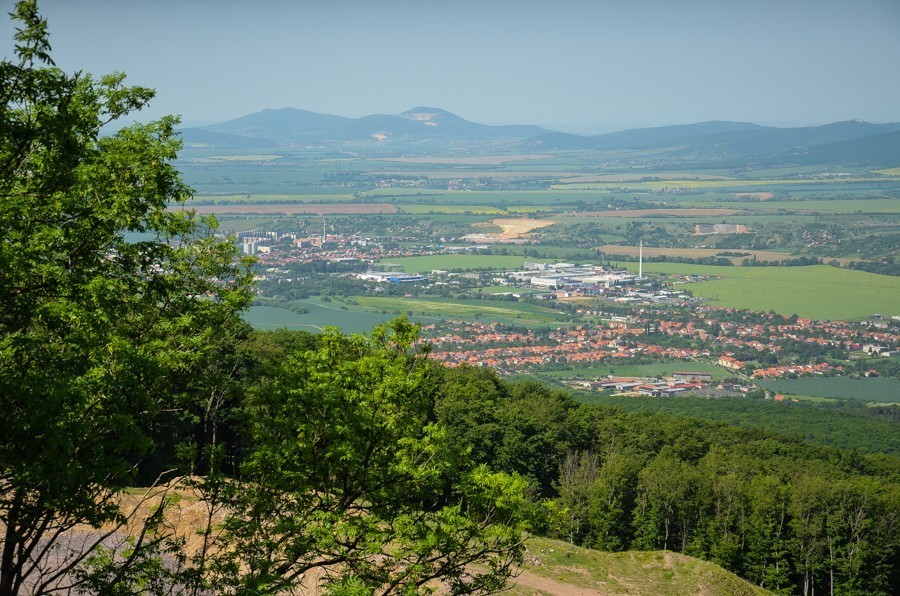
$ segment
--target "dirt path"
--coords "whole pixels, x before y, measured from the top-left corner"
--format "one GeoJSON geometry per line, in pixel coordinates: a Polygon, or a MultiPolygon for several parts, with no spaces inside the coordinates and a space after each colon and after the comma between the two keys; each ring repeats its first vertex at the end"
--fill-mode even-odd
{"type": "Polygon", "coordinates": [[[543,577],[527,571],[522,571],[520,575],[510,582],[510,584],[522,587],[538,590],[542,592],[556,596],[607,596],[607,592],[583,588],[560,582],[549,578],[543,577]]]}

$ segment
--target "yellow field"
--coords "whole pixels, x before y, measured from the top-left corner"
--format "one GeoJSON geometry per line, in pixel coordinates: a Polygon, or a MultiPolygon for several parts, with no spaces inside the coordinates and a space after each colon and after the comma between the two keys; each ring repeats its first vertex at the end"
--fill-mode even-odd
{"type": "Polygon", "coordinates": [[[900,167],[896,167],[898,168],[893,168],[873,171],[873,173],[888,176],[900,176],[900,167]]]}

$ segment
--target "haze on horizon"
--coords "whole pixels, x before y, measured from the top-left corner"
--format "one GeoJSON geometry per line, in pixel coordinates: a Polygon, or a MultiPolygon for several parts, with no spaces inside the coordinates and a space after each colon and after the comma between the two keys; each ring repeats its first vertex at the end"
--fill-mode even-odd
{"type": "MultiPolygon", "coordinates": [[[[895,0],[812,0],[739,2],[643,0],[560,0],[553,3],[528,0],[459,1],[269,0],[258,2],[231,0],[78,0],[40,0],[39,5],[49,24],[54,57],[60,68],[95,73],[126,72],[130,83],[156,88],[158,96],[140,119],[180,113],[187,126],[220,122],[269,108],[292,107],[350,117],[379,113],[397,114],[418,105],[442,108],[467,119],[487,124],[535,124],[576,132],[600,132],[630,127],[726,120],[778,125],[819,124],[851,119],[879,122],[900,121],[900,76],[900,3],[895,0]]],[[[13,22],[1,19],[2,56],[11,57],[13,22]]],[[[3,0],[4,13],[12,9],[13,0],[3,0]]]]}

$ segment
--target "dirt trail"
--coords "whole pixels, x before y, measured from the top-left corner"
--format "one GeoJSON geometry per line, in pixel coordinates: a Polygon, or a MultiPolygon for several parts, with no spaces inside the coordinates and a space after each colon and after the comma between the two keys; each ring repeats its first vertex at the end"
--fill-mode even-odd
{"type": "Polygon", "coordinates": [[[556,596],[607,596],[608,592],[606,592],[575,586],[537,575],[527,571],[523,571],[514,579],[510,581],[510,585],[516,585],[522,587],[538,590],[556,596]]]}

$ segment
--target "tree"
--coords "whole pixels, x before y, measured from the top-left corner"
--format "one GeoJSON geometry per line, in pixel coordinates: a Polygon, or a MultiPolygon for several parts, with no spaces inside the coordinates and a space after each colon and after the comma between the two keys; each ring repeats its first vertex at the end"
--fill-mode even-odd
{"type": "Polygon", "coordinates": [[[96,531],[97,540],[73,540],[70,530],[83,524],[95,528],[125,521],[116,499],[150,449],[159,412],[170,405],[171,379],[188,377],[206,358],[212,339],[240,322],[237,314],[250,299],[248,264],[237,261],[234,246],[213,233],[215,224],[179,207],[191,196],[171,162],[179,146],[173,117],[127,127],[105,137],[100,128],[144,106],[154,95],[150,89],[125,86],[123,74],[95,78],[78,73],[71,76],[53,67],[46,25],[32,0],[18,2],[11,16],[19,22],[14,59],[0,61],[0,408],[7,419],[0,429],[0,594],[41,593],[73,581],[74,572],[105,535],[96,531]]]}
{"type": "Polygon", "coordinates": [[[219,593],[276,593],[320,582],[332,593],[415,593],[437,579],[453,593],[489,593],[501,589],[524,551],[521,537],[526,481],[520,477],[493,472],[472,462],[464,445],[448,438],[447,429],[435,420],[436,368],[416,349],[418,328],[400,318],[373,331],[371,338],[343,336],[334,330],[324,332],[317,347],[289,356],[275,376],[251,393],[244,406],[246,457],[238,478],[221,485],[214,478],[207,493],[221,500],[225,513],[222,533],[211,557],[201,564],[209,571],[205,583],[219,593]],[[320,579],[308,579],[312,570],[320,579]]]}

